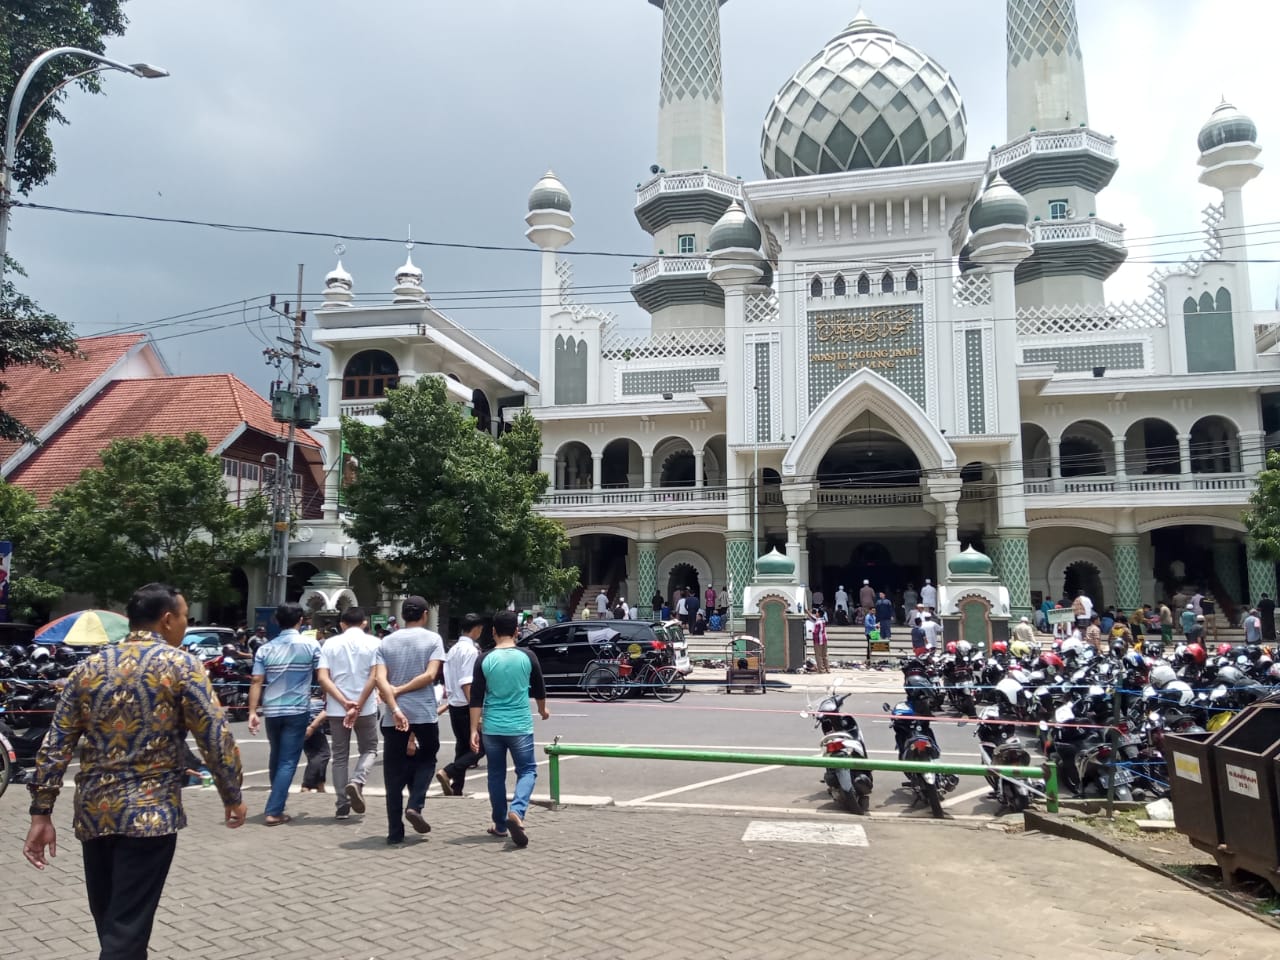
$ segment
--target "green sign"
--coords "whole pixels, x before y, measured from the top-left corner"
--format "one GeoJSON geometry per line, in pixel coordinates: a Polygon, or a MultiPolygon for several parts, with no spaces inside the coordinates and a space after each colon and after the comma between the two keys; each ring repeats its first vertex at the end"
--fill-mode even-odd
{"type": "Polygon", "coordinates": [[[871,369],[902,389],[923,409],[926,405],[925,342],[923,304],[915,304],[809,311],[808,316],[808,402],[810,413],[841,383],[856,371],[865,368],[871,369]]]}

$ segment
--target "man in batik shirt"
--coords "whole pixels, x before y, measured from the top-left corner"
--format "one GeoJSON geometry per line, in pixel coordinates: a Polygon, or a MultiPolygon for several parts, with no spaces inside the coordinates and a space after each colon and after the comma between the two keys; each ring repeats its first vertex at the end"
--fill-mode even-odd
{"type": "Polygon", "coordinates": [[[41,870],[56,853],[56,833],[51,817],[65,770],[79,748],[80,763],[74,802],[74,832],[82,844],[86,890],[104,958],[145,957],[156,911],[176,848],[176,832],[187,824],[180,796],[186,779],[183,750],[188,732],[195,737],[225,806],[225,824],[233,829],[242,825],[247,812],[241,798],[242,767],[236,742],[198,659],[180,648],[187,621],[187,602],[175,588],[153,583],[136,590],[127,607],[130,633],[124,642],[101,651],[77,666],[68,679],[40,752],[31,782],[31,824],[24,846],[25,859],[41,870]]]}

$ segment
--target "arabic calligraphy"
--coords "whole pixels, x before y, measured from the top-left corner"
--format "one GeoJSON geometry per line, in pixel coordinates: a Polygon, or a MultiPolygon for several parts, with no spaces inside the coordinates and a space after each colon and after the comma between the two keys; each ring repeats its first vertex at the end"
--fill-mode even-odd
{"type": "Polygon", "coordinates": [[[911,308],[876,310],[854,316],[840,315],[816,319],[814,330],[816,339],[822,343],[851,343],[862,342],[869,343],[901,337],[910,330],[915,315],[911,308]]]}

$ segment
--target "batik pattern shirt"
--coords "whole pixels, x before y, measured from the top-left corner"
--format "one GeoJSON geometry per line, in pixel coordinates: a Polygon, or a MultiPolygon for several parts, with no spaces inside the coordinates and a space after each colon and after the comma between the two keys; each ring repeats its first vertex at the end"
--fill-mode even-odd
{"type": "Polygon", "coordinates": [[[156,837],[172,834],[187,825],[180,794],[186,779],[183,750],[188,732],[194,737],[225,805],[241,803],[242,766],[234,737],[198,659],[166,643],[157,635],[141,632],[84,660],[69,676],[38,757],[30,788],[34,806],[52,808],[60,791],[64,772],[79,748],[80,769],[75,778],[74,831],[81,841],[107,836],[156,837]]]}

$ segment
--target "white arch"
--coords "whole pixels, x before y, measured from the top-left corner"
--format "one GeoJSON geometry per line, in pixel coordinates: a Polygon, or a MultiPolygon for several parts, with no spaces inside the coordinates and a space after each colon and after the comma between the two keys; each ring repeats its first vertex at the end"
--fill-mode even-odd
{"type": "Polygon", "coordinates": [[[572,527],[566,529],[566,536],[571,539],[577,537],[594,534],[613,535],[636,541],[640,535],[636,530],[621,526],[598,523],[572,527]]]}
{"type": "Polygon", "coordinates": [[[687,564],[691,566],[698,572],[700,589],[705,590],[706,586],[713,583],[713,568],[704,556],[696,551],[685,549],[677,549],[663,556],[657,566],[657,589],[664,594],[672,571],[679,564],[687,564]]]}
{"type": "MultiPolygon", "coordinates": [[[[1046,597],[1057,598],[1061,593],[1067,569],[1077,563],[1084,562],[1092,566],[1098,571],[1105,599],[1112,603],[1116,601],[1116,580],[1114,568],[1111,558],[1096,548],[1081,545],[1066,548],[1053,557],[1046,572],[1046,597]]],[[[1090,598],[1096,602],[1099,598],[1090,598]]]]}
{"type": "Polygon", "coordinates": [[[1187,514],[1183,513],[1159,517],[1136,524],[1137,532],[1144,533],[1167,527],[1187,525],[1198,525],[1219,527],[1241,533],[1246,533],[1247,529],[1241,520],[1225,517],[1203,514],[1187,514]]]}
{"type": "Polygon", "coordinates": [[[869,411],[883,419],[915,453],[923,470],[956,468],[956,457],[948,442],[919,406],[901,389],[868,368],[861,368],[833,390],[813,412],[787,451],[782,464],[783,478],[814,475],[828,450],[860,415],[869,411]]]}
{"type": "Polygon", "coordinates": [[[1057,527],[1068,527],[1088,530],[1105,534],[1111,534],[1115,532],[1115,525],[1103,519],[1084,516],[1054,516],[1041,518],[1028,518],[1027,525],[1029,530],[1036,530],[1057,527]]]}

